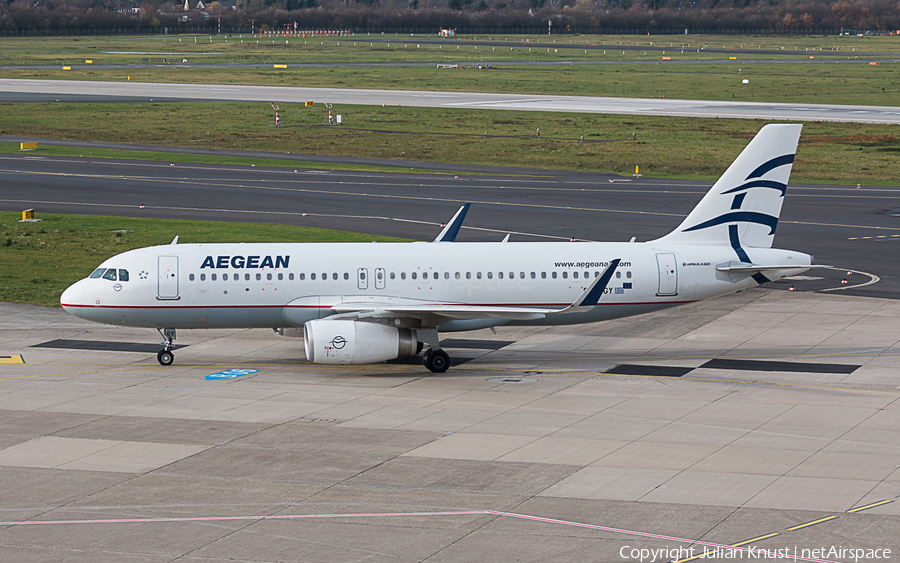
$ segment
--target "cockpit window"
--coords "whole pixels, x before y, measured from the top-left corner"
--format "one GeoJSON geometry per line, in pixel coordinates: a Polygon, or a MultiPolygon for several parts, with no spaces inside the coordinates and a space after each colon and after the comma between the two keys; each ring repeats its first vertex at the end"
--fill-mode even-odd
{"type": "Polygon", "coordinates": [[[106,271],[102,276],[102,278],[107,280],[116,281],[117,279],[116,269],[111,268],[106,271]]]}
{"type": "Polygon", "coordinates": [[[106,270],[105,268],[99,268],[94,271],[89,277],[92,279],[100,278],[106,270]]]}
{"type": "Polygon", "coordinates": [[[125,282],[129,281],[129,275],[127,270],[123,269],[119,269],[118,272],[119,277],[119,281],[125,281],[125,282]]]}

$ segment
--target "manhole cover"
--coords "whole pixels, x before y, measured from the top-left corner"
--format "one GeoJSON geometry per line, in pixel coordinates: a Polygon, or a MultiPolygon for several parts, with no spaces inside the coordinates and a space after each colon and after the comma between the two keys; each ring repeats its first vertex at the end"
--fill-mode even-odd
{"type": "Polygon", "coordinates": [[[491,378],[487,379],[488,382],[497,383],[517,383],[515,384],[524,383],[533,383],[539,380],[532,378],[510,377],[506,377],[504,378],[491,378]]]}

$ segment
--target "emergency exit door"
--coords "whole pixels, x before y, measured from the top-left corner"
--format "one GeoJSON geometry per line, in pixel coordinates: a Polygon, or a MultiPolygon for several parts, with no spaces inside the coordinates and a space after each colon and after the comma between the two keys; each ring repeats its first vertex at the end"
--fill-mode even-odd
{"type": "Polygon", "coordinates": [[[660,253],[656,255],[658,264],[659,278],[658,295],[662,296],[677,295],[677,268],[674,254],[670,253],[660,253]]]}
{"type": "Polygon", "coordinates": [[[158,299],[179,299],[178,274],[178,256],[158,256],[158,299]]]}
{"type": "Polygon", "coordinates": [[[367,269],[363,268],[359,268],[357,273],[358,283],[358,289],[362,290],[366,290],[368,287],[368,273],[367,269]]]}

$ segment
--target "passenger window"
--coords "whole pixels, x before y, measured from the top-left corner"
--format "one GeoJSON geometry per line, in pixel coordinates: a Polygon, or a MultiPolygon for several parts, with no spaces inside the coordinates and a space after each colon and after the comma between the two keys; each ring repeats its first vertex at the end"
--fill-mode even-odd
{"type": "Polygon", "coordinates": [[[258,273],[256,275],[256,280],[259,281],[261,280],[261,275],[262,274],[258,273]]]}
{"type": "Polygon", "coordinates": [[[119,281],[125,281],[125,282],[129,281],[129,275],[127,270],[123,269],[119,269],[119,281]]]}
{"type": "Polygon", "coordinates": [[[514,272],[510,272],[509,275],[509,279],[514,279],[515,277],[515,276],[514,272]]]}
{"type": "MultiPolygon", "coordinates": [[[[346,273],[343,274],[344,280],[349,280],[349,273],[344,272],[346,273]]],[[[364,275],[361,274],[361,279],[364,279],[364,275]]]]}
{"type": "MultiPolygon", "coordinates": [[[[364,272],[360,272],[360,280],[365,280],[366,278],[366,273],[364,272]]],[[[348,279],[346,276],[345,279],[348,279]]],[[[344,275],[347,276],[347,274],[344,275]]]]}
{"type": "Polygon", "coordinates": [[[332,275],[332,279],[336,281],[337,279],[338,281],[338,273],[333,273],[332,275]]]}
{"type": "Polygon", "coordinates": [[[251,274],[247,273],[245,275],[245,281],[249,281],[250,279],[250,275],[251,274]]]}
{"type": "Polygon", "coordinates": [[[578,271],[574,271],[573,273],[573,277],[574,279],[578,279],[579,275],[578,271]]]}
{"type": "Polygon", "coordinates": [[[114,269],[108,269],[102,276],[102,278],[107,280],[116,281],[117,279],[116,270],[114,269]]]}
{"type": "Polygon", "coordinates": [[[411,279],[415,280],[416,278],[417,280],[417,274],[416,272],[412,272],[411,275],[411,279]]]}
{"type": "Polygon", "coordinates": [[[204,274],[200,274],[200,281],[205,281],[206,277],[206,275],[204,274]]]}
{"type": "Polygon", "coordinates": [[[266,279],[268,280],[266,281],[270,281],[274,278],[273,277],[271,273],[268,273],[266,279]]]}
{"type": "Polygon", "coordinates": [[[428,279],[428,272],[423,272],[422,274],[422,278],[424,279],[428,279]]]}
{"type": "MultiPolygon", "coordinates": [[[[525,274],[524,272],[520,272],[520,279],[525,279],[525,274]]],[[[532,276],[533,278],[533,274],[532,272],[532,276]]]]}
{"type": "Polygon", "coordinates": [[[278,273],[278,279],[279,281],[283,280],[283,275],[282,273],[278,273]]]}
{"type": "Polygon", "coordinates": [[[467,272],[466,275],[466,279],[471,279],[471,272],[467,272]]]}
{"type": "Polygon", "coordinates": [[[304,281],[305,279],[305,273],[300,273],[299,275],[299,279],[300,281],[304,281]]]}
{"type": "Polygon", "coordinates": [[[444,272],[444,279],[450,279],[450,273],[448,272],[444,272]]]}
{"type": "Polygon", "coordinates": [[[106,270],[102,268],[98,269],[96,269],[89,277],[92,279],[100,278],[106,270]]]}
{"type": "Polygon", "coordinates": [[[599,277],[600,273],[599,271],[595,271],[594,277],[596,278],[599,277]]]}
{"type": "Polygon", "coordinates": [[[400,276],[402,280],[405,280],[406,278],[406,274],[405,272],[401,272],[400,276]]]}
{"type": "Polygon", "coordinates": [[[533,279],[536,279],[536,274],[535,272],[531,272],[530,276],[532,280],[533,279]]]}
{"type": "Polygon", "coordinates": [[[546,280],[547,276],[546,272],[541,272],[541,278],[546,280]]]}
{"type": "Polygon", "coordinates": [[[378,281],[382,281],[384,277],[383,272],[379,270],[379,271],[376,272],[376,277],[378,281]]]}
{"type": "Polygon", "coordinates": [[[313,281],[317,280],[316,279],[316,275],[315,273],[311,273],[310,275],[310,279],[313,281]]]}
{"type": "MultiPolygon", "coordinates": [[[[499,279],[503,279],[504,274],[503,274],[502,270],[501,272],[498,272],[498,277],[499,279]]],[[[488,277],[490,278],[490,272],[488,277]]]]}
{"type": "Polygon", "coordinates": [[[222,275],[222,279],[225,281],[227,281],[229,279],[229,275],[226,273],[225,273],[222,275]]]}
{"type": "Polygon", "coordinates": [[[493,272],[489,272],[491,271],[487,272],[487,277],[488,279],[492,279],[493,277],[493,272]]]}
{"type": "Polygon", "coordinates": [[[212,281],[216,281],[217,277],[218,276],[214,273],[212,274],[211,275],[211,279],[212,281]]]}
{"type": "Polygon", "coordinates": [[[554,279],[557,279],[557,271],[556,273],[555,271],[551,273],[551,277],[554,279]]]}
{"type": "Polygon", "coordinates": [[[456,272],[455,275],[455,279],[460,279],[461,277],[461,276],[460,272],[456,272]]]}
{"type": "Polygon", "coordinates": [[[616,278],[619,279],[621,278],[621,273],[620,271],[616,271],[616,278]]]}
{"type": "Polygon", "coordinates": [[[563,279],[567,279],[568,277],[568,272],[564,271],[563,270],[562,275],[563,279]]]}
{"type": "Polygon", "coordinates": [[[393,272],[392,271],[389,275],[390,279],[394,280],[395,278],[395,273],[393,272]]]}
{"type": "Polygon", "coordinates": [[[321,277],[323,281],[327,281],[328,277],[327,273],[323,273],[321,277]]]}
{"type": "Polygon", "coordinates": [[[195,279],[195,276],[192,272],[189,276],[189,280],[192,281],[196,280],[195,279]]]}
{"type": "Polygon", "coordinates": [[[479,279],[483,278],[482,277],[482,273],[481,272],[477,272],[476,274],[476,278],[479,279]]]}
{"type": "Polygon", "coordinates": [[[627,271],[626,274],[626,278],[630,279],[632,276],[632,275],[631,271],[627,271]]]}

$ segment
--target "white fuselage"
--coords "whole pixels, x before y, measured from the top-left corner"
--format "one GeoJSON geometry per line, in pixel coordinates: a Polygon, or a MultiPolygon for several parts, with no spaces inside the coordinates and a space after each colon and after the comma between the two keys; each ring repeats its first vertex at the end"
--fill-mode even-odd
{"type": "MultiPolygon", "coordinates": [[[[100,277],[81,280],[65,291],[60,302],[69,313],[93,321],[119,325],[158,328],[210,328],[301,327],[308,321],[333,315],[331,307],[344,303],[442,304],[494,307],[504,306],[561,309],[573,303],[612,259],[620,258],[620,263],[597,305],[586,311],[527,320],[490,319],[441,320],[441,331],[464,330],[504,324],[574,324],[630,316],[733,292],[758,285],[750,275],[718,271],[716,266],[739,262],[734,249],[727,245],[667,245],[659,243],[451,243],[274,243],[234,244],[176,244],[131,250],[106,260],[98,269],[116,269],[116,280],[100,277]],[[121,270],[127,271],[127,281],[121,280],[121,270]]],[[[811,256],[798,252],[765,248],[745,248],[753,262],[797,266],[767,273],[768,280],[796,274],[809,268],[811,256]]]]}

